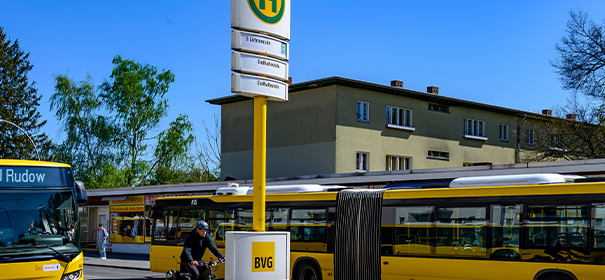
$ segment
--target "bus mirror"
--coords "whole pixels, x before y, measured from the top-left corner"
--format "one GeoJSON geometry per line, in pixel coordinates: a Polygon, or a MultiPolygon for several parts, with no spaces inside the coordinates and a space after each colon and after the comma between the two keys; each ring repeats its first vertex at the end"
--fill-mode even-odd
{"type": "Polygon", "coordinates": [[[84,184],[82,181],[75,181],[76,192],[77,198],[77,203],[80,204],[84,204],[88,202],[87,193],[84,184]]]}

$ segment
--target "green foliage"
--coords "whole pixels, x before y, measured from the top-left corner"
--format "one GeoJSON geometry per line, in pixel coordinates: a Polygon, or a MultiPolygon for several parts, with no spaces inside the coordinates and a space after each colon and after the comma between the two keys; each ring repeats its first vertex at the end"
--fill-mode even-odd
{"type": "Polygon", "coordinates": [[[96,93],[96,88],[90,75],[86,76],[85,80],[78,82],[69,79],[68,75],[55,75],[55,91],[51,98],[51,110],[56,109],[56,116],[62,124],[62,128],[66,135],[65,141],[54,150],[54,157],[73,166],[75,176],[84,182],[87,187],[98,188],[95,182],[100,182],[108,175],[103,173],[107,165],[115,166],[119,159],[115,149],[119,133],[118,129],[109,118],[100,114],[102,104],[96,93]]]}
{"type": "Polygon", "coordinates": [[[135,185],[140,183],[142,178],[149,170],[148,164],[142,159],[148,146],[148,133],[156,128],[162,118],[166,116],[168,107],[167,101],[164,96],[175,77],[170,70],[164,70],[158,74],[156,67],[147,64],[143,65],[133,60],[124,60],[118,55],[113,60],[114,68],[110,77],[110,81],[105,81],[100,87],[102,91],[101,97],[108,110],[115,115],[117,123],[121,132],[118,140],[122,153],[125,157],[127,171],[128,185],[135,185]]]}
{"type": "Polygon", "coordinates": [[[88,188],[109,188],[141,185],[172,184],[212,181],[219,181],[218,167],[209,171],[207,163],[199,164],[199,155],[189,155],[194,138],[192,134],[194,128],[187,115],[181,115],[169,124],[169,128],[154,136],[150,134],[167,114],[168,106],[164,96],[168,91],[169,86],[174,80],[174,76],[169,70],[157,71],[155,67],[138,63],[132,60],[123,60],[119,55],[113,59],[114,68],[109,81],[105,81],[100,87],[96,88],[89,75],[82,81],[77,82],[64,75],[55,75],[55,91],[51,98],[51,110],[56,110],[56,117],[61,121],[66,137],[63,143],[53,146],[50,152],[55,160],[70,163],[78,180],[82,180],[88,188]],[[157,141],[152,156],[148,151],[152,141],[157,141]]]}
{"type": "MultiPolygon", "coordinates": [[[[29,82],[27,75],[33,66],[29,61],[29,54],[20,49],[18,41],[11,42],[5,33],[2,27],[0,27],[0,118],[15,124],[27,132],[39,150],[46,151],[50,150],[51,142],[46,134],[39,131],[47,121],[40,121],[41,115],[37,110],[41,96],[36,93],[35,82],[29,82]]],[[[36,152],[33,145],[27,136],[15,126],[2,122],[0,126],[0,158],[23,159],[36,159],[36,152]]]]}

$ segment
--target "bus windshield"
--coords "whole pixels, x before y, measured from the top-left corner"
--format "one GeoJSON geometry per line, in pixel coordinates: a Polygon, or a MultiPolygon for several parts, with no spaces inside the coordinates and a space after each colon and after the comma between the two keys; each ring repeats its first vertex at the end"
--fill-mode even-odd
{"type": "Polygon", "coordinates": [[[77,235],[77,210],[72,190],[68,189],[51,190],[45,189],[28,189],[18,190],[13,189],[9,190],[0,190],[0,258],[13,257],[27,255],[54,254],[58,252],[66,254],[79,252],[79,246],[77,235]]]}

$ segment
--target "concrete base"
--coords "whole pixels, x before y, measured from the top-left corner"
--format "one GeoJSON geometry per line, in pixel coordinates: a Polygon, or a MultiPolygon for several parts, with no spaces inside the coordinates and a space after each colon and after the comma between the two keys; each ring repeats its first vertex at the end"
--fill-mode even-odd
{"type": "Polygon", "coordinates": [[[112,252],[117,253],[138,254],[145,254],[149,255],[150,253],[150,243],[138,244],[116,243],[112,243],[112,252]]]}

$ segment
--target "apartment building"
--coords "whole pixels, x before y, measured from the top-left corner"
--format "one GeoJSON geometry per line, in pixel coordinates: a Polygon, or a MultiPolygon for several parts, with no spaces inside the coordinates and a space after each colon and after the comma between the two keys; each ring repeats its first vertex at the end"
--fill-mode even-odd
{"type": "MultiPolygon", "coordinates": [[[[544,115],[444,96],[437,87],[429,86],[426,92],[403,89],[401,81],[392,81],[390,86],[337,77],[321,79],[290,85],[288,102],[268,102],[267,110],[267,178],[298,176],[316,174],[326,174],[456,167],[474,165],[488,165],[513,164],[518,161],[517,146],[522,149],[533,142],[533,129],[524,128],[524,123],[539,124],[544,115]]],[[[230,178],[238,180],[251,179],[253,172],[253,102],[251,98],[236,95],[208,100],[209,104],[221,105],[222,152],[221,179],[230,178]]]]}

